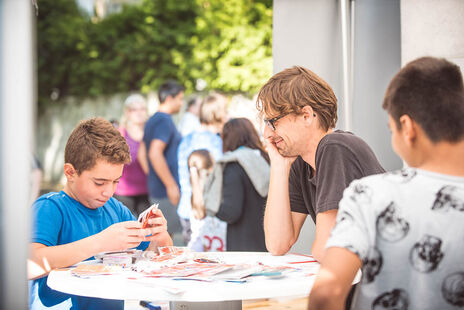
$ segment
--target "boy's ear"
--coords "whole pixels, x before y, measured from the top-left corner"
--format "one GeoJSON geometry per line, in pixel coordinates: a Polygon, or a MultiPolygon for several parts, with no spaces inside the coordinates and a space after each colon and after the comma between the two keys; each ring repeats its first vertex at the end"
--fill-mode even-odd
{"type": "Polygon", "coordinates": [[[76,175],[77,177],[77,172],[73,166],[73,165],[69,163],[65,163],[64,166],[64,173],[68,182],[74,181],[73,180],[76,175]]]}
{"type": "Polygon", "coordinates": [[[407,115],[402,115],[399,120],[401,125],[401,134],[403,138],[408,146],[412,146],[416,140],[417,136],[417,124],[407,115]]]}

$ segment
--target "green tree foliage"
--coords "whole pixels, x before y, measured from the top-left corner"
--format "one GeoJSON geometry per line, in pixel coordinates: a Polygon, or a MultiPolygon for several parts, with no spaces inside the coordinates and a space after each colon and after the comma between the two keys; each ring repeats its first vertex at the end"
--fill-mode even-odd
{"type": "Polygon", "coordinates": [[[217,89],[228,92],[254,93],[272,73],[271,41],[272,37],[272,0],[144,0],[138,5],[125,6],[120,13],[110,15],[101,20],[91,18],[80,12],[75,2],[70,0],[39,0],[38,33],[39,105],[46,104],[54,90],[59,91],[60,95],[87,96],[108,94],[136,90],[146,92],[156,89],[165,79],[176,79],[185,84],[188,90],[193,90],[197,79],[206,80],[208,89],[217,89]]]}
{"type": "Polygon", "coordinates": [[[272,36],[272,1],[220,0],[197,0],[199,8],[199,13],[196,21],[197,35],[191,38],[192,43],[195,47],[194,52],[194,62],[201,65],[200,67],[192,66],[196,69],[192,73],[193,77],[205,79],[211,88],[232,92],[240,91],[245,93],[254,92],[269,78],[272,72],[272,50],[271,46],[272,36]]]}

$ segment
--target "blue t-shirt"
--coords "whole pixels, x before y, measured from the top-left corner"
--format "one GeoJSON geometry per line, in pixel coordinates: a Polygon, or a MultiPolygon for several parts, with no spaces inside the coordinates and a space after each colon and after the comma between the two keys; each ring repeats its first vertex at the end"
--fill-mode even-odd
{"type": "MultiPolygon", "coordinates": [[[[178,170],[177,150],[182,137],[175,125],[170,114],[162,112],[157,112],[146,122],[144,132],[143,140],[146,146],[148,157],[148,152],[152,141],[156,139],[163,141],[167,145],[163,153],[169,169],[169,170],[179,186],[178,170]]],[[[167,197],[166,188],[161,180],[154,170],[154,169],[149,159],[148,161],[149,167],[149,172],[147,180],[148,184],[149,197],[161,199],[167,197]]]]}
{"type": "Polygon", "coordinates": [[[222,140],[219,135],[206,130],[204,131],[195,131],[183,138],[179,146],[178,153],[180,189],[181,193],[179,205],[177,210],[179,217],[186,219],[190,219],[191,209],[191,199],[192,191],[190,181],[190,176],[188,166],[188,158],[193,151],[201,149],[205,149],[209,151],[214,159],[217,160],[222,156],[222,140]]]}
{"type": "MultiPolygon", "coordinates": [[[[89,209],[63,192],[45,194],[38,198],[33,206],[33,213],[32,242],[52,246],[61,245],[77,241],[98,233],[115,223],[136,220],[130,211],[120,202],[113,198],[109,199],[103,206],[96,209],[89,209]]],[[[66,294],[51,289],[46,284],[48,276],[32,281],[31,296],[31,309],[61,309],[124,309],[124,302],[120,300],[113,300],[85,297],[66,294]]],[[[137,249],[144,249],[148,246],[148,242],[142,242],[137,249]]]]}

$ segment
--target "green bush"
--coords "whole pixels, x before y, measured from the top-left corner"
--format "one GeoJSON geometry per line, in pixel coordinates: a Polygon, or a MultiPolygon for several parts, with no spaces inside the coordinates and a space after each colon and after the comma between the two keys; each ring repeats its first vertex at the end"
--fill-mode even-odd
{"type": "Polygon", "coordinates": [[[272,74],[272,0],[143,0],[139,5],[124,6],[122,12],[110,15],[100,21],[81,12],[73,0],[39,0],[38,32],[37,36],[39,87],[39,106],[46,106],[52,92],[65,96],[87,97],[136,90],[144,92],[155,90],[165,79],[176,79],[185,84],[188,91],[194,91],[196,80],[201,79],[207,82],[207,89],[215,89],[231,93],[240,92],[252,95],[272,74]]]}

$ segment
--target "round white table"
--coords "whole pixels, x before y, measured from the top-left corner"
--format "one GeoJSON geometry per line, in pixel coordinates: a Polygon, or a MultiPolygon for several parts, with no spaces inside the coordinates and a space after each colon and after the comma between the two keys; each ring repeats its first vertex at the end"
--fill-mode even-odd
{"type": "MultiPolygon", "coordinates": [[[[212,252],[203,254],[207,257],[213,259],[220,259],[225,262],[236,264],[245,263],[249,264],[260,263],[265,265],[276,266],[283,265],[301,268],[301,271],[289,273],[277,278],[262,276],[249,277],[246,282],[241,283],[220,281],[207,282],[190,280],[177,280],[166,278],[152,278],[144,277],[139,273],[127,270],[119,274],[98,276],[80,277],[73,276],[70,270],[54,270],[49,274],[47,283],[52,289],[70,294],[108,299],[129,300],[159,300],[170,301],[170,309],[192,310],[197,309],[211,309],[224,310],[241,309],[243,300],[286,297],[302,297],[308,295],[320,265],[309,256],[296,254],[289,254],[282,256],[273,256],[269,253],[259,252],[212,252]]],[[[360,278],[359,273],[354,283],[358,282],[360,278]]]]}

